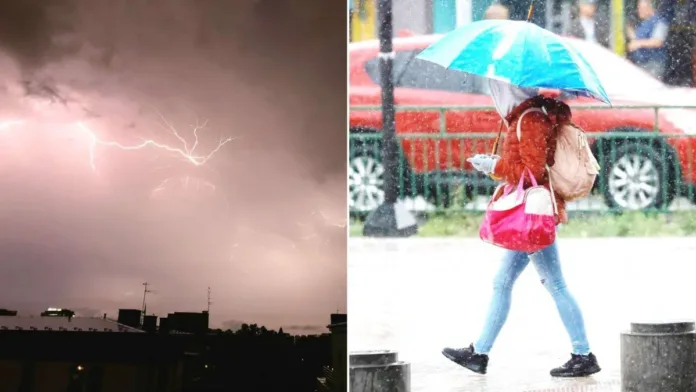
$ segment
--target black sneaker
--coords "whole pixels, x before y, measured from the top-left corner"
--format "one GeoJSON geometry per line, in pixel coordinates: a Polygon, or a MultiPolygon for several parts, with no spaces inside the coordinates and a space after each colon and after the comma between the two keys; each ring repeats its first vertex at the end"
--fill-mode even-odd
{"type": "Polygon", "coordinates": [[[455,349],[451,348],[447,348],[443,349],[442,354],[452,361],[476,373],[482,374],[486,374],[488,361],[488,355],[475,353],[473,345],[472,343],[468,348],[455,349]]]}
{"type": "Polygon", "coordinates": [[[550,374],[554,377],[585,377],[601,371],[596,358],[591,352],[587,355],[571,354],[571,359],[560,367],[551,370],[550,374]]]}

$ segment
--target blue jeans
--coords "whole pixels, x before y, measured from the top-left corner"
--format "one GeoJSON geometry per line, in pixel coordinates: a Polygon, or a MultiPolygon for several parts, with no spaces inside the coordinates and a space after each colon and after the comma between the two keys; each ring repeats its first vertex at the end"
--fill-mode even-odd
{"type": "Polygon", "coordinates": [[[540,251],[530,254],[513,251],[506,251],[500,268],[494,280],[492,300],[490,304],[483,331],[474,346],[476,353],[488,354],[492,347],[507,318],[510,308],[513,285],[531,260],[540,276],[541,282],[553,297],[563,323],[571,340],[573,353],[583,355],[589,354],[590,350],[586,335],[583,317],[578,304],[568,290],[563,277],[556,242],[550,246],[540,251]]]}

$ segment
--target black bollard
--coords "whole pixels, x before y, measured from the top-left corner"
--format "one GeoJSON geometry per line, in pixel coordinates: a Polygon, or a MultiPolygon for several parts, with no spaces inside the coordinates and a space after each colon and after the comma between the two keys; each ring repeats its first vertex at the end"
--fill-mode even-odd
{"type": "Polygon", "coordinates": [[[398,360],[398,353],[391,351],[366,351],[350,353],[350,392],[410,392],[410,364],[398,360]]]}
{"type": "Polygon", "coordinates": [[[696,391],[696,334],[694,322],[674,322],[670,323],[632,323],[630,332],[621,333],[621,380],[623,392],[689,392],[696,391]]]}

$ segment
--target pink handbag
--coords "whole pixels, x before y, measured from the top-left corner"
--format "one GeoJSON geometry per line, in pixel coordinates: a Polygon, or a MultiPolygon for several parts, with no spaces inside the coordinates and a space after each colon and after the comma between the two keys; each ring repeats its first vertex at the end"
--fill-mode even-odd
{"type": "Polygon", "coordinates": [[[487,208],[479,233],[483,241],[509,250],[533,253],[549,246],[555,241],[557,209],[552,186],[550,191],[543,186],[539,186],[531,172],[526,167],[514,192],[512,185],[502,184],[497,188],[487,208]],[[523,187],[525,175],[529,177],[533,186],[525,190],[523,187]],[[496,200],[494,198],[503,190],[502,196],[496,200]]]}

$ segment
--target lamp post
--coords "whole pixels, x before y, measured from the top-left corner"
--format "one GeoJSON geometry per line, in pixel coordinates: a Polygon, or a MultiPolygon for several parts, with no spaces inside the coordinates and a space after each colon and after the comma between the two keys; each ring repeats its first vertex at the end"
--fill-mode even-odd
{"type": "Polygon", "coordinates": [[[392,0],[378,0],[380,53],[378,54],[380,74],[382,110],[383,123],[382,128],[382,159],[385,169],[384,176],[385,198],[384,202],[368,215],[363,228],[363,236],[374,237],[406,237],[417,233],[417,223],[415,217],[403,204],[398,202],[399,186],[399,147],[395,133],[395,122],[393,68],[394,53],[392,42],[393,33],[392,12],[392,0]]]}

